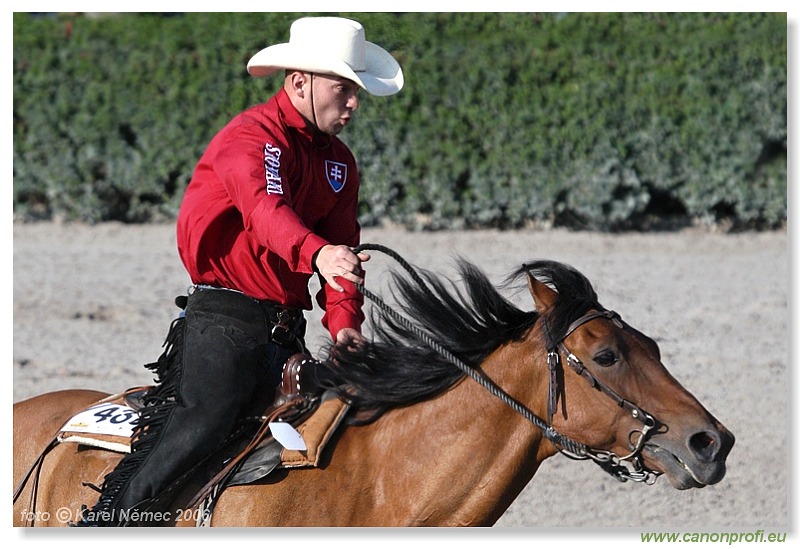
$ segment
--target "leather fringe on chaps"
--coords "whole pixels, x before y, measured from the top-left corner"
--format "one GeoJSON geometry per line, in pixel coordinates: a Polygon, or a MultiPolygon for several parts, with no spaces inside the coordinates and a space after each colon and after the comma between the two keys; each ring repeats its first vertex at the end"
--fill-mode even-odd
{"type": "Polygon", "coordinates": [[[143,398],[144,407],[140,411],[140,418],[133,432],[131,440],[131,452],[125,455],[117,467],[105,477],[98,502],[88,513],[84,511],[83,525],[124,525],[123,509],[118,509],[118,503],[131,478],[158,442],[171,411],[178,401],[183,359],[183,347],[185,332],[185,318],[181,317],[174,320],[163,345],[164,351],[155,363],[147,364],[146,368],[156,373],[156,384],[143,398]]]}

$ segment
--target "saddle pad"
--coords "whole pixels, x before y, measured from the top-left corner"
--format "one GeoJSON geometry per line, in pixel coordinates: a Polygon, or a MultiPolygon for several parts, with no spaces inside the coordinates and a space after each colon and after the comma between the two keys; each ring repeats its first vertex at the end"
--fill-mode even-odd
{"type": "Polygon", "coordinates": [[[351,406],[337,397],[326,394],[322,397],[322,402],[310,417],[296,428],[306,445],[307,450],[296,450],[284,448],[281,453],[281,462],[284,467],[302,467],[307,466],[316,467],[319,463],[322,452],[333,434],[337,429],[351,406]]]}
{"type": "Polygon", "coordinates": [[[109,450],[122,453],[130,453],[130,438],[139,416],[137,411],[128,404],[126,399],[127,393],[124,393],[108,397],[78,413],[63,425],[57,438],[59,442],[71,442],[109,450]]]}

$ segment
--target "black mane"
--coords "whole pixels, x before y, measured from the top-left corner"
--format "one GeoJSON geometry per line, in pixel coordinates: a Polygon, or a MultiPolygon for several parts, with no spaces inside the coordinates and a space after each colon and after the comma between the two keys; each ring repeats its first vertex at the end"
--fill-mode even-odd
{"type": "MultiPolygon", "coordinates": [[[[424,271],[419,272],[427,287],[393,272],[391,278],[396,309],[415,326],[471,367],[478,367],[486,357],[503,343],[521,338],[540,318],[538,311],[522,311],[502,296],[480,269],[462,259],[458,264],[461,282],[457,284],[424,271]]],[[[338,381],[347,384],[346,395],[357,409],[371,411],[374,418],[389,409],[425,400],[445,390],[464,376],[463,372],[425,344],[405,326],[377,307],[372,308],[373,337],[361,349],[332,348],[326,364],[338,381]]],[[[537,261],[525,265],[509,277],[509,284],[530,273],[541,281],[549,284],[560,293],[555,312],[546,319],[549,334],[555,338],[564,333],[570,322],[585,312],[597,299],[589,281],[573,268],[551,261],[537,261]]]]}

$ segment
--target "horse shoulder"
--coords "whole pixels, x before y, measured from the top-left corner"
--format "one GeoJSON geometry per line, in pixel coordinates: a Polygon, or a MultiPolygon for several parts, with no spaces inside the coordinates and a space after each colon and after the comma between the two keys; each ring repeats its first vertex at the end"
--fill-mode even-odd
{"type": "MultiPolygon", "coordinates": [[[[13,453],[14,489],[20,484],[57,434],[60,429],[75,413],[108,395],[100,391],[71,389],[47,393],[17,402],[13,406],[13,453]]],[[[49,499],[46,495],[49,477],[55,474],[62,478],[67,474],[63,467],[69,468],[71,461],[70,457],[65,455],[75,451],[74,445],[57,445],[46,455],[41,473],[39,495],[49,499]]],[[[30,512],[30,479],[20,495],[14,507],[14,522],[21,520],[30,512]]],[[[38,509],[49,508],[45,502],[39,501],[38,509]]],[[[90,488],[82,487],[82,492],[90,488]]],[[[87,495],[91,496],[91,490],[87,495]]]]}

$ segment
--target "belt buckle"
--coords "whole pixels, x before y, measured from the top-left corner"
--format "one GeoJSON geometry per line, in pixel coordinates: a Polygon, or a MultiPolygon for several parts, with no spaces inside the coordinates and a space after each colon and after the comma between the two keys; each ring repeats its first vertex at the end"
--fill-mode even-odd
{"type": "Polygon", "coordinates": [[[277,321],[273,326],[271,330],[271,337],[272,341],[280,345],[288,347],[293,344],[295,340],[295,336],[288,321],[291,320],[291,316],[287,311],[283,310],[278,313],[277,321]]]}

